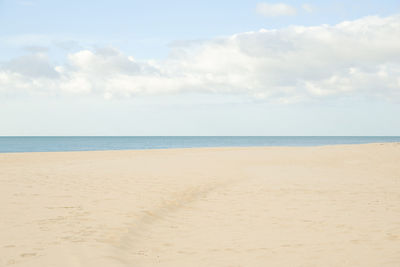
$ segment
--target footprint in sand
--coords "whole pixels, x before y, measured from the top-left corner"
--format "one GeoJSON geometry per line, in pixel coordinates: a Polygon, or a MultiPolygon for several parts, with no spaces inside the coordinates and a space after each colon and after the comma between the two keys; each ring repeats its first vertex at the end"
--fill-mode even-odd
{"type": "Polygon", "coordinates": [[[32,257],[37,255],[37,253],[23,253],[19,255],[24,258],[27,257],[32,257]]]}

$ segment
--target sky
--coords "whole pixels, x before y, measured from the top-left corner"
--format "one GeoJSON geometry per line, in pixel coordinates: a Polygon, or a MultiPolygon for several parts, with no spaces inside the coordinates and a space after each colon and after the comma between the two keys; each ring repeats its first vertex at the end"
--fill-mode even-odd
{"type": "Polygon", "coordinates": [[[400,135],[400,1],[282,1],[115,1],[0,0],[0,135],[273,135],[400,135]]]}

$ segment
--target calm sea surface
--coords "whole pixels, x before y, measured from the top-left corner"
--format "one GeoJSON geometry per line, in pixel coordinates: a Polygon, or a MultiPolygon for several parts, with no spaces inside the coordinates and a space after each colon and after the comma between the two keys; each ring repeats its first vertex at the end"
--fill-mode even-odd
{"type": "Polygon", "coordinates": [[[187,136],[183,137],[179,136],[148,136],[106,137],[86,137],[0,137],[0,152],[39,152],[62,151],[82,151],[105,150],[124,150],[147,149],[181,148],[204,147],[235,147],[258,146],[313,146],[343,144],[357,144],[383,142],[400,142],[400,136],[315,136],[252,136],[248,137],[244,136],[226,136],[211,137],[187,136]]]}

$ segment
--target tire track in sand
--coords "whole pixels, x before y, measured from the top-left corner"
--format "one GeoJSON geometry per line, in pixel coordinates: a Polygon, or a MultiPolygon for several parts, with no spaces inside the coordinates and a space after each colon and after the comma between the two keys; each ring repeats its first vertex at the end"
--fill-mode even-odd
{"type": "Polygon", "coordinates": [[[148,256],[147,252],[140,247],[142,241],[146,240],[148,233],[159,223],[166,221],[174,221],[174,214],[183,209],[190,208],[190,205],[198,201],[204,200],[211,193],[230,186],[238,182],[243,179],[232,179],[224,181],[210,183],[194,186],[190,186],[181,191],[175,192],[168,198],[162,201],[151,209],[148,209],[142,212],[141,216],[133,222],[128,231],[114,247],[116,252],[108,258],[118,262],[124,266],[138,266],[138,259],[148,256]]]}

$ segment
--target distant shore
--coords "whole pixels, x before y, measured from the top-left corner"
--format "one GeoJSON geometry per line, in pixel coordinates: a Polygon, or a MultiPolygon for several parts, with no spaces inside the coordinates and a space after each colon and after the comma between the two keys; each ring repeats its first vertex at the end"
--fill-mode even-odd
{"type": "Polygon", "coordinates": [[[0,153],[0,198],[2,209],[0,224],[0,266],[169,266],[174,267],[185,266],[400,266],[400,142],[353,145],[237,147],[129,150],[70,152],[0,153]]]}

